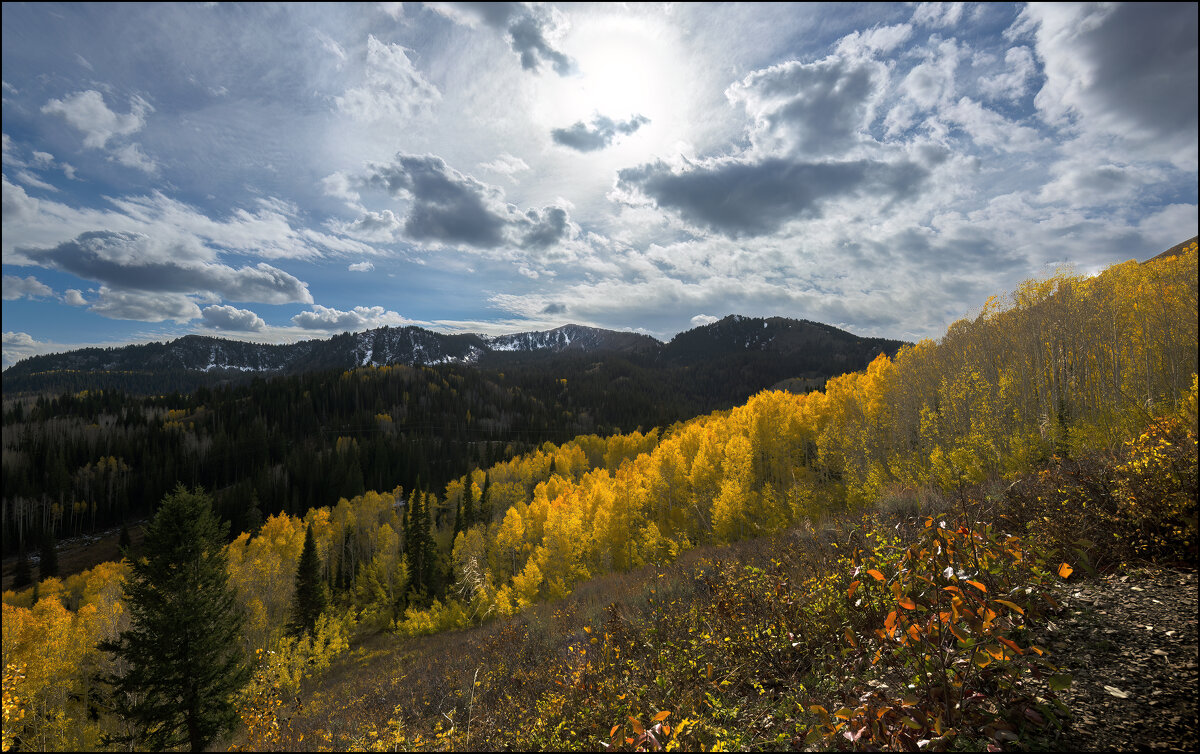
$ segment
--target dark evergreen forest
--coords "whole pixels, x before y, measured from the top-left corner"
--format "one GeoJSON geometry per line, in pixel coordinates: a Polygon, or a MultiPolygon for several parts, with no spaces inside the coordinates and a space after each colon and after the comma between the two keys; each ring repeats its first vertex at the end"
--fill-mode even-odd
{"type": "Polygon", "coordinates": [[[111,388],[7,398],[4,413],[3,539],[5,548],[27,546],[50,535],[58,539],[103,530],[153,514],[153,505],[179,483],[213,490],[218,513],[231,522],[233,533],[251,529],[266,516],[278,512],[298,513],[373,489],[440,490],[450,480],[550,442],[561,443],[579,435],[612,433],[669,425],[712,410],[730,407],[780,380],[800,374],[827,375],[862,367],[873,354],[857,359],[801,365],[773,354],[751,352],[691,365],[659,365],[585,354],[516,360],[489,370],[464,365],[398,366],[307,373],[146,397],[111,388]]]}

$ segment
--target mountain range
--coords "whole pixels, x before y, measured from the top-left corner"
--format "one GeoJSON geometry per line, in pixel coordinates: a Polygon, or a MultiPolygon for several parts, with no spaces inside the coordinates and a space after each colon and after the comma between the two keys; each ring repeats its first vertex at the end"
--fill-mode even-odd
{"type": "Polygon", "coordinates": [[[863,338],[822,323],[776,317],[756,318],[733,315],[679,334],[666,344],[647,335],[569,324],[550,330],[493,336],[477,334],[443,334],[415,326],[382,328],[283,345],[260,344],[191,334],[172,341],[111,348],[90,348],[26,358],[3,371],[4,391],[43,390],[58,384],[65,375],[73,375],[74,386],[82,379],[103,388],[106,375],[131,374],[188,375],[195,384],[211,384],[253,376],[291,375],[310,371],[374,366],[460,364],[489,368],[550,363],[561,357],[619,357],[647,368],[738,362],[768,362],[779,378],[826,376],[862,367],[879,352],[894,354],[903,342],[879,338],[863,338]]]}

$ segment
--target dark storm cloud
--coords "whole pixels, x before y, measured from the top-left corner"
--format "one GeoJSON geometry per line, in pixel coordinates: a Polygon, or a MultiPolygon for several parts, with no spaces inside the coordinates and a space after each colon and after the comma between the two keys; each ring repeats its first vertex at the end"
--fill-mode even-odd
{"type": "Polygon", "coordinates": [[[873,103],[885,77],[885,71],[879,62],[830,58],[813,63],[786,62],[752,73],[730,89],[729,96],[735,101],[741,101],[756,121],[755,138],[766,146],[812,155],[838,153],[852,146],[870,118],[873,103]]]}
{"type": "Polygon", "coordinates": [[[649,123],[649,119],[641,115],[636,115],[627,121],[619,122],[603,116],[598,116],[593,119],[591,127],[581,121],[569,127],[552,130],[552,138],[556,143],[582,152],[596,151],[611,145],[618,134],[630,135],[642,126],[649,123]]]}
{"type": "Polygon", "coordinates": [[[1197,128],[1197,5],[1193,3],[1133,3],[1118,7],[1103,23],[1081,34],[1085,52],[1095,64],[1095,92],[1107,108],[1122,115],[1154,137],[1176,137],[1183,134],[1194,140],[1197,128]]]}
{"type": "Polygon", "coordinates": [[[892,164],[862,160],[846,162],[808,163],[781,158],[769,158],[759,162],[723,161],[676,172],[664,163],[658,162],[620,171],[617,185],[624,190],[638,192],[653,200],[658,207],[674,211],[693,224],[709,227],[728,236],[758,236],[772,233],[792,219],[821,217],[821,204],[828,200],[853,195],[886,204],[911,197],[918,193],[929,171],[911,161],[892,164]]]}
{"type": "Polygon", "coordinates": [[[564,304],[558,303],[550,303],[543,307],[541,311],[542,314],[562,314],[567,312],[567,308],[564,304]]]}
{"type": "MultiPolygon", "coordinates": [[[[457,244],[488,249],[508,244],[526,249],[544,249],[569,237],[576,231],[565,210],[555,205],[522,213],[505,202],[501,190],[452,169],[439,156],[398,154],[391,164],[368,163],[366,174],[356,179],[357,186],[383,189],[393,196],[410,199],[413,204],[403,222],[404,233],[413,240],[457,244]]],[[[378,218],[384,213],[367,213],[378,218]]]]}
{"type": "MultiPolygon", "coordinates": [[[[527,70],[537,71],[543,62],[548,62],[559,75],[568,75],[574,68],[573,61],[569,57],[552,47],[546,39],[546,20],[523,3],[505,2],[466,2],[452,4],[453,10],[466,14],[490,27],[507,32],[511,48],[520,56],[522,67],[527,70]]],[[[454,15],[452,11],[446,15],[454,15]]]]}
{"type": "Polygon", "coordinates": [[[493,248],[503,243],[506,218],[492,208],[502,204],[502,198],[497,190],[451,168],[440,158],[430,155],[422,156],[399,154],[391,165],[369,164],[367,175],[362,178],[362,185],[384,189],[394,196],[404,195],[412,198],[413,205],[404,222],[404,231],[410,238],[468,245],[483,248],[493,248]]]}
{"type": "Polygon", "coordinates": [[[1036,99],[1038,106],[1053,113],[1070,106],[1089,125],[1096,124],[1146,144],[1173,147],[1185,145],[1195,149],[1198,104],[1197,53],[1197,5],[1193,3],[1130,3],[1111,8],[1079,6],[1069,11],[1063,8],[1030,6],[1024,16],[1039,21],[1038,54],[1046,65],[1047,83],[1036,99]]]}
{"type": "Polygon", "coordinates": [[[521,241],[522,248],[543,249],[554,245],[570,235],[570,223],[566,210],[556,206],[549,206],[540,213],[532,209],[526,213],[526,218],[530,224],[521,241]]]}
{"type": "Polygon", "coordinates": [[[81,234],[74,239],[49,249],[22,249],[21,253],[36,264],[57,269],[125,291],[169,292],[195,294],[215,294],[230,300],[276,304],[291,303],[312,303],[312,298],[304,282],[277,268],[261,263],[253,267],[234,268],[198,258],[202,250],[182,245],[158,244],[143,234],[96,231],[81,234]]]}

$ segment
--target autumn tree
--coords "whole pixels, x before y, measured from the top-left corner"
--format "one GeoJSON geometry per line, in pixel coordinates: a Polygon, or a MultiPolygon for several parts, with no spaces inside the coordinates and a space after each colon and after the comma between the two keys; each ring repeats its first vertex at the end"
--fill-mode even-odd
{"type": "Polygon", "coordinates": [[[108,738],[108,743],[122,743],[158,750],[186,745],[198,752],[232,729],[238,723],[233,698],[249,679],[249,669],[241,650],[240,633],[243,619],[234,590],[228,584],[224,543],[228,525],[214,516],[211,498],[199,488],[188,490],[181,483],[163,499],[161,507],[147,528],[141,557],[131,564],[132,575],[124,584],[125,602],[130,615],[130,629],[121,632],[117,640],[99,643],[99,648],[116,656],[126,666],[123,674],[104,677],[113,692],[113,708],[131,725],[130,734],[108,738]]]}

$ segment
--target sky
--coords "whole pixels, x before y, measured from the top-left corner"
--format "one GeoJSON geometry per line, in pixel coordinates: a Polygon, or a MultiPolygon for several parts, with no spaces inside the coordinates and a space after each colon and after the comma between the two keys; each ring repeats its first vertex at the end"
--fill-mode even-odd
{"type": "Polygon", "coordinates": [[[1086,275],[1127,259],[1143,260],[1197,233],[1197,4],[679,4],[406,3],[302,4],[5,3],[3,7],[3,365],[27,356],[88,346],[163,341],[193,333],[277,344],[388,325],[495,334],[578,324],[645,333],[662,339],[731,314],[808,318],[867,336],[931,339],[994,296],[1067,265],[1086,275]]]}

